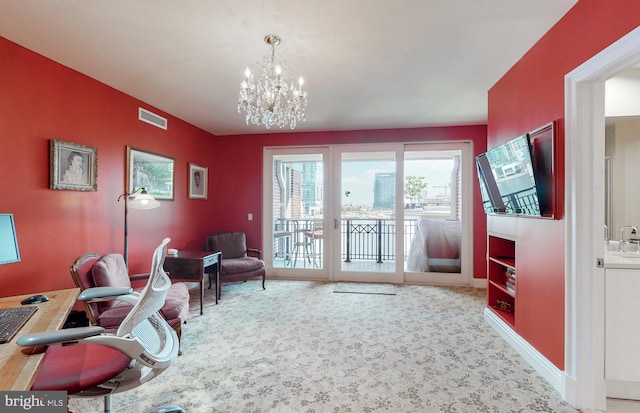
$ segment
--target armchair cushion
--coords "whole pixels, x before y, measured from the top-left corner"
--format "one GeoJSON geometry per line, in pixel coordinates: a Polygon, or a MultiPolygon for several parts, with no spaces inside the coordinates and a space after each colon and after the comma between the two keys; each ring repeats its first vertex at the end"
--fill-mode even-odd
{"type": "MultiPolygon", "coordinates": [[[[161,310],[163,315],[172,327],[176,327],[187,319],[189,310],[189,292],[185,283],[173,283],[168,290],[164,305],[161,310]]],[[[99,325],[107,329],[117,328],[132,308],[131,304],[118,300],[110,301],[111,307],[103,311],[98,315],[99,325]]],[[[140,288],[133,291],[140,292],[144,288],[140,288]]]]}
{"type": "Polygon", "coordinates": [[[98,324],[106,329],[110,329],[117,328],[132,308],[131,305],[123,301],[113,300],[111,307],[105,310],[101,311],[98,315],[98,324]]]}
{"type": "Polygon", "coordinates": [[[219,233],[214,236],[207,237],[207,249],[210,251],[221,251],[223,259],[232,259],[245,257],[247,250],[245,233],[241,232],[228,232],[224,233],[219,233]]]}
{"type": "MultiPolygon", "coordinates": [[[[172,283],[167,293],[164,306],[162,308],[162,312],[165,316],[167,320],[178,320],[183,321],[187,320],[189,309],[189,301],[190,297],[187,285],[184,283],[172,283]]],[[[169,322],[170,326],[173,323],[169,322]]]]}
{"type": "MultiPolygon", "coordinates": [[[[130,287],[131,283],[128,275],[128,271],[125,262],[120,254],[105,254],[94,264],[92,269],[93,275],[94,285],[101,287],[111,287],[115,286],[120,287],[130,287]]],[[[106,311],[118,303],[116,299],[113,301],[106,301],[98,304],[100,313],[106,311]]]]}
{"type": "Polygon", "coordinates": [[[131,286],[127,267],[121,254],[112,253],[103,255],[93,266],[93,271],[94,285],[99,286],[110,286],[127,287],[131,286]]]}
{"type": "Polygon", "coordinates": [[[235,274],[240,273],[245,273],[254,271],[259,270],[264,267],[263,261],[258,259],[254,257],[240,257],[242,258],[229,259],[223,258],[220,270],[221,275],[235,274]]]}

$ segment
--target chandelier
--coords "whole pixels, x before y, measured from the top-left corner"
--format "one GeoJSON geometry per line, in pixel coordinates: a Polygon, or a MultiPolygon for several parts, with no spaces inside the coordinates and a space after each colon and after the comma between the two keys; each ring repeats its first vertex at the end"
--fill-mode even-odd
{"type": "MultiPolygon", "coordinates": [[[[303,90],[303,78],[299,77],[298,84],[299,88],[295,88],[292,79],[291,73],[285,60],[276,65],[274,61],[275,53],[275,46],[279,45],[281,40],[279,36],[273,34],[265,35],[264,41],[272,47],[271,56],[265,56],[259,71],[252,70],[248,66],[245,71],[245,78],[241,83],[238,102],[238,113],[245,112],[247,126],[250,122],[256,125],[263,125],[268,129],[275,125],[281,128],[288,124],[291,129],[295,128],[298,121],[305,121],[305,111],[307,104],[307,92],[303,90]]],[[[258,68],[258,61],[252,65],[258,68]]]]}

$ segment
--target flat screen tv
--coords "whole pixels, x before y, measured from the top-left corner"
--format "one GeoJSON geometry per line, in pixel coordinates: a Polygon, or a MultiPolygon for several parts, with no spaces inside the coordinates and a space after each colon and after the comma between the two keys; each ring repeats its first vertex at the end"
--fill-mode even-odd
{"type": "Polygon", "coordinates": [[[495,196],[495,191],[499,192],[501,202],[493,202],[493,212],[512,214],[537,216],[541,215],[531,153],[531,148],[528,135],[525,134],[490,150],[479,156],[477,160],[481,166],[483,162],[482,155],[486,160],[488,167],[484,166],[483,171],[484,182],[490,199],[495,196]]]}
{"type": "Polygon", "coordinates": [[[484,211],[487,213],[502,213],[506,212],[505,206],[503,202],[489,164],[486,153],[476,156],[476,163],[484,211]]]}
{"type": "Polygon", "coordinates": [[[14,221],[13,214],[0,214],[0,264],[5,264],[17,262],[20,262],[20,257],[14,221]]]}

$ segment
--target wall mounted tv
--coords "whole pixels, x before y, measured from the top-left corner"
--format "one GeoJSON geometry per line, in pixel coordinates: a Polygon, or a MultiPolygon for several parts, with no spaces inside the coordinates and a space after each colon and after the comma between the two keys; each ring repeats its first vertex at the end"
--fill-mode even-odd
{"type": "Polygon", "coordinates": [[[20,262],[20,257],[16,234],[15,225],[13,217],[13,214],[0,214],[0,264],[7,264],[9,263],[20,262]]]}
{"type": "Polygon", "coordinates": [[[498,213],[536,216],[541,216],[541,212],[532,159],[531,148],[528,135],[525,134],[490,150],[476,157],[476,162],[485,211],[489,213],[498,213]]]}

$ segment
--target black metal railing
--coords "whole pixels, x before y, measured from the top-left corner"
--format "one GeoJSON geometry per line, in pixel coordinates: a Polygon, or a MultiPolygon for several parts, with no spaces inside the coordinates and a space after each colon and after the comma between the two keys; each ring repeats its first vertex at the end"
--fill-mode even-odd
{"type": "MultiPolygon", "coordinates": [[[[341,260],[348,262],[355,260],[366,260],[381,263],[394,260],[396,252],[396,225],[394,219],[376,219],[359,218],[355,219],[341,219],[341,260]]],[[[277,240],[274,244],[274,256],[285,256],[284,251],[293,251],[292,246],[302,241],[296,240],[298,234],[293,228],[301,228],[310,220],[302,218],[298,220],[288,219],[287,226],[278,226],[278,228],[288,228],[293,239],[289,240],[277,240]]],[[[416,231],[417,219],[405,219],[403,225],[404,249],[404,259],[406,260],[411,241],[416,231]]],[[[296,251],[301,254],[302,249],[296,251]]]]}
{"type": "MultiPolygon", "coordinates": [[[[378,263],[395,259],[396,249],[396,225],[394,219],[343,219],[341,227],[342,244],[341,259],[346,262],[350,262],[353,260],[374,260],[378,263]]],[[[405,219],[403,225],[404,249],[403,256],[406,261],[411,241],[416,231],[417,219],[405,219]]]]}

